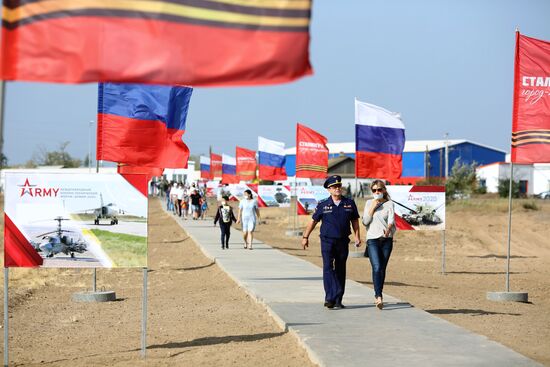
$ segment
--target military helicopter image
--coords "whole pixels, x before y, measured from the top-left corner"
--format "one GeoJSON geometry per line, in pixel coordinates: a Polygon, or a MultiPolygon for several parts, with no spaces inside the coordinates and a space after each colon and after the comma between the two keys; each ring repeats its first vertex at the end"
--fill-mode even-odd
{"type": "Polygon", "coordinates": [[[396,204],[410,211],[410,214],[403,214],[402,217],[406,222],[412,225],[437,225],[443,222],[443,221],[436,213],[439,208],[444,205],[444,203],[434,209],[429,205],[415,204],[416,211],[396,201],[391,200],[396,204]]]}
{"type": "Polygon", "coordinates": [[[62,253],[69,255],[73,258],[75,253],[83,253],[87,250],[87,246],[86,242],[82,241],[79,234],[71,235],[78,232],[62,229],[62,221],[68,220],[70,219],[59,217],[53,218],[58,222],[57,227],[54,231],[43,233],[34,237],[47,241],[31,241],[31,243],[36,250],[43,253],[45,257],[50,258],[57,254],[62,253]]]}
{"type": "Polygon", "coordinates": [[[282,204],[286,204],[290,203],[290,199],[289,199],[287,194],[283,192],[282,193],[283,189],[280,187],[279,187],[275,189],[277,191],[274,195],[274,197],[277,203],[282,204]]]}
{"type": "Polygon", "coordinates": [[[105,205],[103,199],[101,192],[100,194],[100,207],[86,210],[83,210],[83,212],[92,212],[96,217],[94,220],[94,225],[99,225],[102,218],[106,219],[110,219],[110,225],[114,225],[118,224],[118,220],[117,216],[125,214],[124,210],[120,209],[114,203],[110,203],[105,205]]]}

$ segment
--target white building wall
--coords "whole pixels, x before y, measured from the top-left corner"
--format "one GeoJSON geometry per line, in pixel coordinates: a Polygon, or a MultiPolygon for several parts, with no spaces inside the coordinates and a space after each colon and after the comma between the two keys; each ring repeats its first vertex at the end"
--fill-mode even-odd
{"type": "MultiPolygon", "coordinates": [[[[497,163],[490,165],[484,166],[477,169],[476,173],[479,180],[484,179],[486,183],[487,192],[494,193],[498,192],[498,186],[499,180],[510,179],[510,167],[509,163],[497,163]]],[[[527,195],[532,195],[537,192],[534,191],[534,170],[533,165],[523,165],[515,164],[514,167],[513,177],[514,181],[527,181],[527,195]]]]}
{"type": "Polygon", "coordinates": [[[545,191],[550,191],[550,164],[534,164],[534,178],[533,193],[538,194],[545,191]]]}
{"type": "Polygon", "coordinates": [[[485,180],[485,187],[487,188],[487,192],[492,193],[497,193],[498,191],[499,170],[500,164],[496,163],[478,168],[476,172],[478,180],[485,180]]]}

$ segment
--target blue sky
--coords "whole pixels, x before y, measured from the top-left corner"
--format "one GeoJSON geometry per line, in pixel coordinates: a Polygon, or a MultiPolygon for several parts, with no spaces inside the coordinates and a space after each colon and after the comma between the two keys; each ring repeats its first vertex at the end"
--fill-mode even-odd
{"type": "MultiPolygon", "coordinates": [[[[214,152],[235,155],[235,145],[257,150],[257,135],[285,142],[287,147],[295,146],[295,125],[300,122],[324,134],[331,143],[354,141],[354,97],[402,114],[408,140],[442,139],[447,132],[450,139],[466,139],[509,151],[511,120],[515,27],[528,36],[550,41],[550,0],[410,0],[378,1],[356,0],[340,1],[318,0],[313,3],[310,52],[315,74],[290,84],[262,87],[230,88],[196,88],[192,99],[184,139],[193,154],[206,154],[211,144],[214,152]]],[[[95,155],[95,126],[97,102],[97,85],[60,85],[41,83],[9,82],[7,88],[4,139],[4,150],[10,164],[22,163],[30,159],[39,146],[56,150],[62,141],[71,141],[68,150],[75,157],[84,158],[88,151],[88,132],[92,131],[92,155],[95,155]],[[94,120],[93,131],[88,127],[94,120]]]]}

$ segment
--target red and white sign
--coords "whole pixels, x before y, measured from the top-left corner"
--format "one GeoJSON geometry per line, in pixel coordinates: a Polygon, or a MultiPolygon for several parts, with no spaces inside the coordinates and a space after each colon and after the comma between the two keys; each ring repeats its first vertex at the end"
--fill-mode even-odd
{"type": "Polygon", "coordinates": [[[398,230],[445,230],[445,186],[387,186],[387,191],[394,203],[395,215],[395,223],[398,230]]]}
{"type": "Polygon", "coordinates": [[[5,197],[4,262],[5,267],[55,267],[59,268],[76,267],[147,267],[147,176],[134,174],[125,176],[117,174],[57,174],[37,172],[6,173],[5,197]]]}

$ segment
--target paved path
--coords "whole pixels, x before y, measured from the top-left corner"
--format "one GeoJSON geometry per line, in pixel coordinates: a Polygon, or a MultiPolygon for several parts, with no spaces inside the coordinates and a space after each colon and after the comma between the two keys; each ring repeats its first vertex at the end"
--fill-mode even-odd
{"type": "Polygon", "coordinates": [[[343,302],[348,308],[341,310],[329,310],[323,307],[324,292],[322,282],[322,270],[313,264],[270,247],[256,240],[252,251],[242,249],[242,234],[233,227],[229,250],[222,250],[219,241],[220,228],[212,226],[212,221],[178,220],[178,222],[202,249],[206,256],[212,259],[250,295],[265,306],[268,311],[283,328],[294,334],[307,351],[313,362],[323,366],[423,366],[539,366],[539,364],[500,344],[466,330],[390,296],[385,296],[386,307],[381,311],[375,308],[371,301],[373,293],[372,289],[348,279],[343,302]]]}

